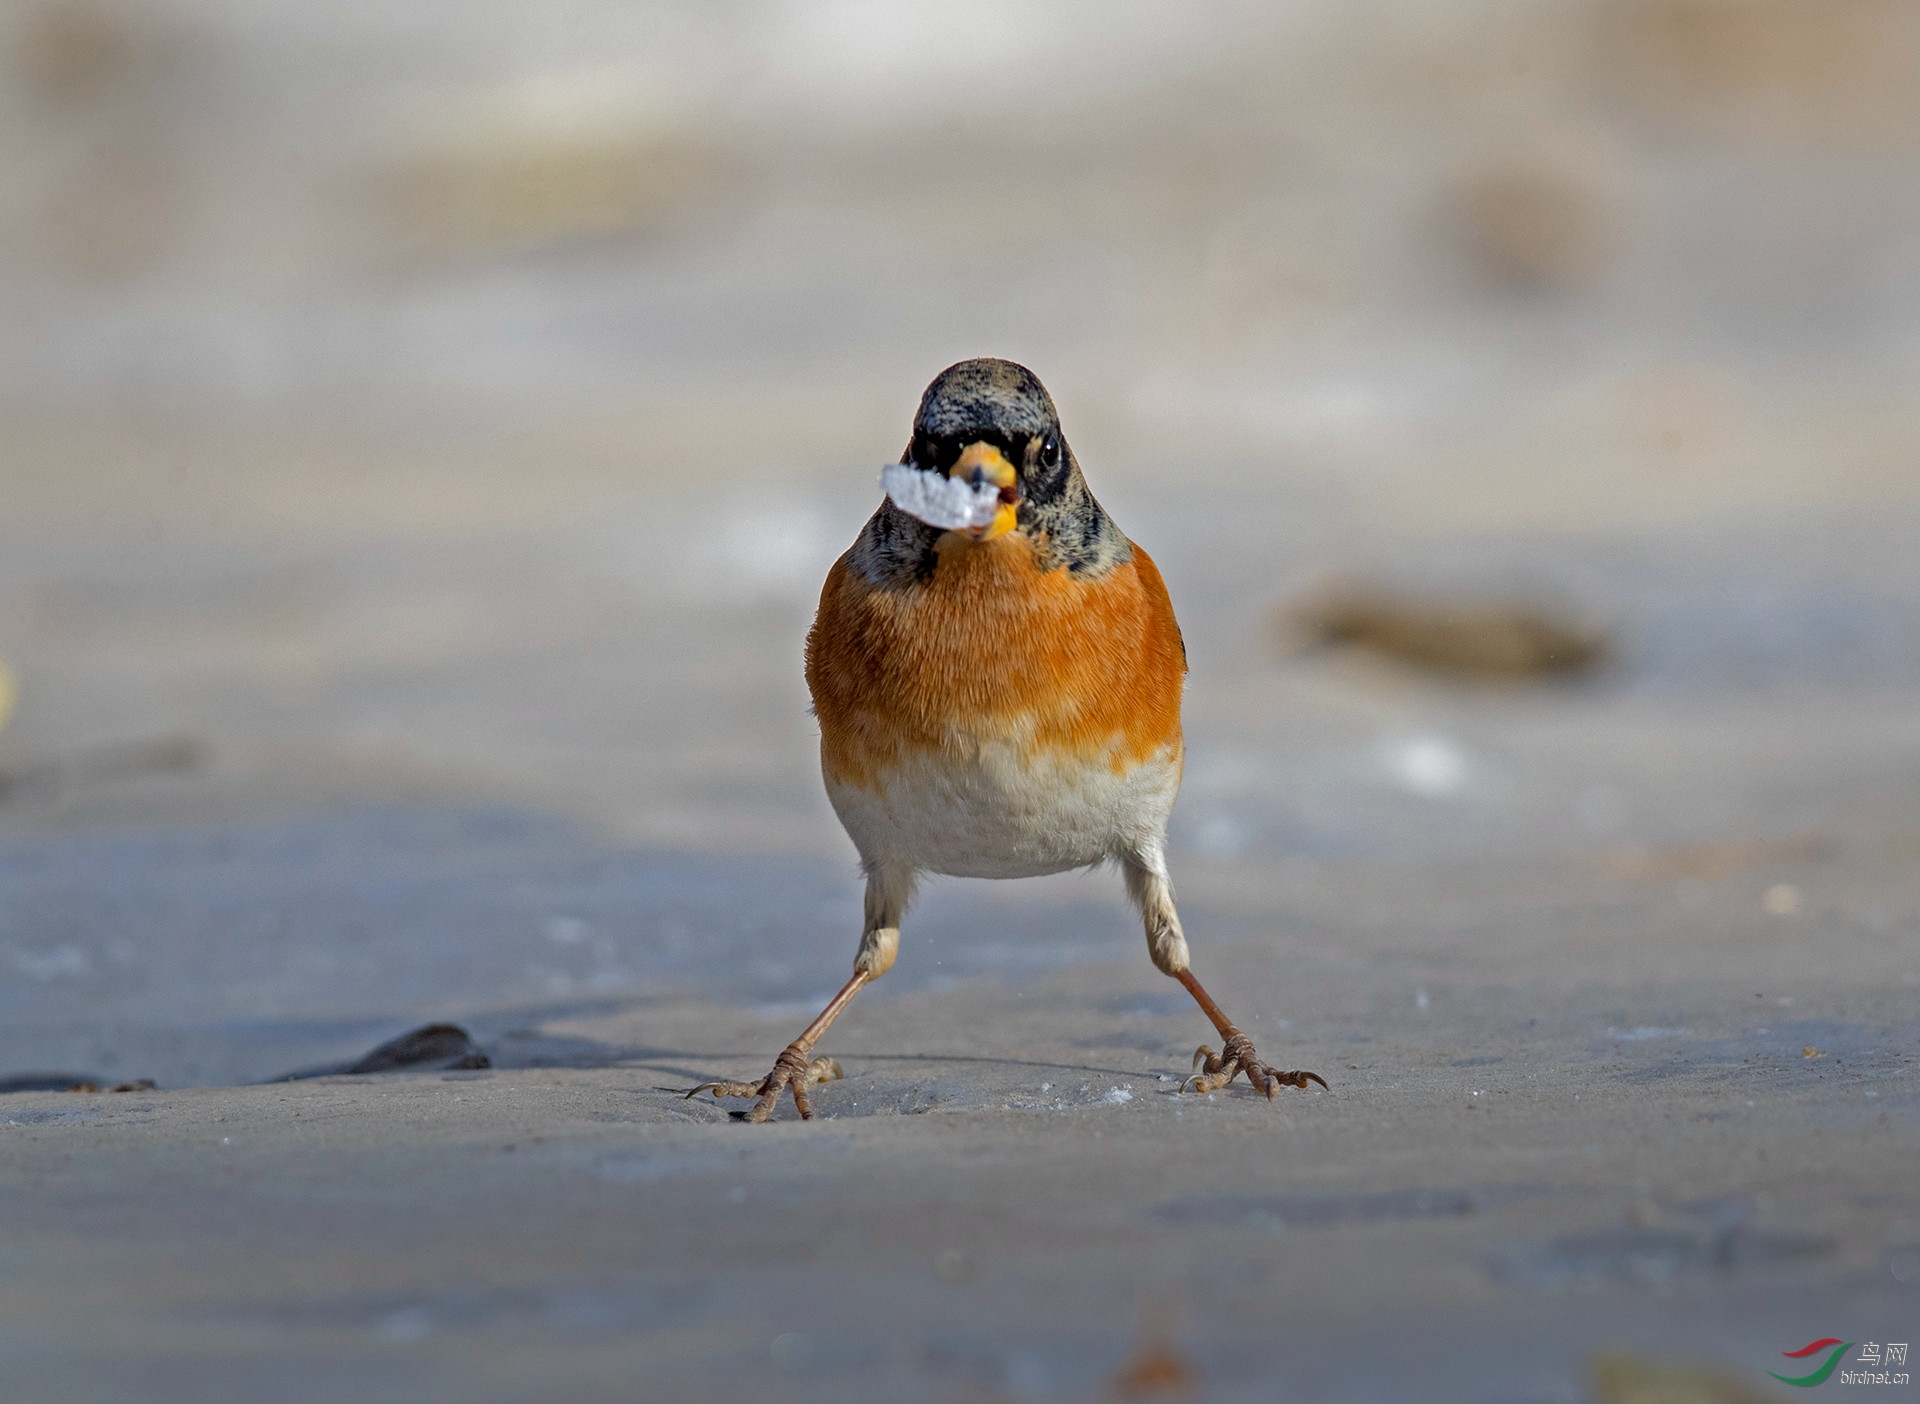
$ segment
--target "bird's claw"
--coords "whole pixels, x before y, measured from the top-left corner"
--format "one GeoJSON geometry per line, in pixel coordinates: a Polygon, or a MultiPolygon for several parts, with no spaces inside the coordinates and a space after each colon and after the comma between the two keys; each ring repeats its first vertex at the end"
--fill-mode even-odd
{"type": "Polygon", "coordinates": [[[1306,1088],[1311,1080],[1326,1089],[1328,1085],[1318,1073],[1301,1070],[1278,1070],[1260,1060],[1250,1039],[1236,1030],[1224,1039],[1222,1052],[1217,1055],[1209,1045],[1200,1045],[1193,1057],[1194,1072],[1182,1080],[1177,1090],[1183,1092],[1190,1086],[1196,1091],[1208,1093],[1224,1088],[1243,1071],[1251,1085],[1272,1100],[1282,1087],[1306,1088]]]}
{"type": "Polygon", "coordinates": [[[704,1083],[688,1091],[684,1099],[690,1099],[702,1091],[711,1091],[716,1099],[727,1097],[754,1097],[758,1099],[752,1107],[743,1112],[730,1113],[735,1119],[758,1123],[771,1119],[783,1090],[790,1091],[802,1119],[811,1119],[812,1112],[807,1089],[812,1084],[841,1079],[845,1075],[837,1061],[829,1055],[808,1060],[806,1048],[793,1043],[780,1054],[769,1074],[759,1082],[715,1081],[704,1083]]]}

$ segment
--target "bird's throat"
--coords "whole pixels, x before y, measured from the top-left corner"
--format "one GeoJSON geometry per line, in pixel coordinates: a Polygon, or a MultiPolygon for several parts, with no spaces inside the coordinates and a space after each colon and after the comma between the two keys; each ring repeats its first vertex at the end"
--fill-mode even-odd
{"type": "Polygon", "coordinates": [[[950,557],[958,558],[970,554],[974,548],[985,547],[993,549],[1031,549],[1025,537],[1015,535],[1018,511],[1017,504],[1003,504],[986,527],[945,531],[935,540],[935,549],[943,561],[950,557]]]}

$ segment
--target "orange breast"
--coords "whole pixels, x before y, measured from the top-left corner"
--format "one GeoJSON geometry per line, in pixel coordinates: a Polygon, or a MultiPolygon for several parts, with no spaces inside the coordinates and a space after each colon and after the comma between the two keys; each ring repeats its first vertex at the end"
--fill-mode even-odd
{"type": "Polygon", "coordinates": [[[1013,533],[981,544],[952,540],[929,579],[904,586],[874,587],[838,561],[828,576],[807,648],[807,678],[822,733],[822,766],[830,780],[872,789],[887,769],[915,751],[967,745],[969,738],[1024,737],[1036,750],[1108,755],[1116,771],[1178,742],[1185,656],[1167,591],[1153,562],[1136,546],[1129,561],[1096,580],[1077,579],[1064,569],[1038,570],[1029,539],[1013,533]]]}

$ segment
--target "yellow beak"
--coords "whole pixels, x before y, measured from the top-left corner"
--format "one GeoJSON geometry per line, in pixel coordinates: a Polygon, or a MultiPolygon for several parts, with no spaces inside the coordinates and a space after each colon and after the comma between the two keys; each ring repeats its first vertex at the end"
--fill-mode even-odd
{"type": "Polygon", "coordinates": [[[966,446],[949,473],[950,478],[961,479],[977,485],[990,484],[1002,490],[1002,502],[991,523],[983,527],[969,528],[957,534],[976,541],[988,540],[1013,529],[1016,523],[1018,506],[1017,472],[998,447],[982,440],[966,446]]]}

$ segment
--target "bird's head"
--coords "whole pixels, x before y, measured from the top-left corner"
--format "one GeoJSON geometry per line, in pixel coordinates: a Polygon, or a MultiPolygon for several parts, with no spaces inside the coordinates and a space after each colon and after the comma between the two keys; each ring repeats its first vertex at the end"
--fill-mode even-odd
{"type": "Polygon", "coordinates": [[[1023,366],[1002,359],[982,358],[960,362],[937,375],[923,395],[903,463],[979,485],[991,485],[1000,491],[1000,505],[990,524],[960,533],[974,540],[988,540],[1012,531],[1020,524],[1022,508],[1043,509],[1060,498],[1078,471],[1061,433],[1055,405],[1037,377],[1023,366]]]}

